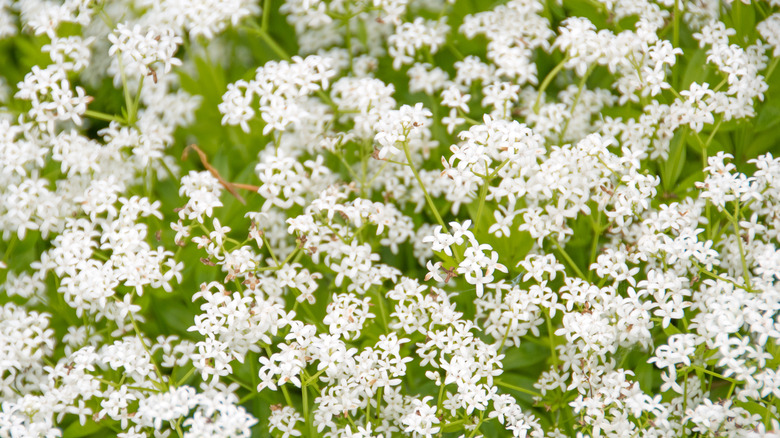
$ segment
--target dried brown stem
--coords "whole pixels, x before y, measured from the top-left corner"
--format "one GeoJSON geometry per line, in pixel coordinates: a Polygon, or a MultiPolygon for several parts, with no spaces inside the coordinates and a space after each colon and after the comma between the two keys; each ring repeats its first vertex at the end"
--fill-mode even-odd
{"type": "Polygon", "coordinates": [[[191,144],[185,148],[182,154],[182,160],[186,160],[191,149],[197,153],[202,164],[220,183],[226,190],[243,204],[247,204],[244,199],[236,190],[236,188],[257,192],[260,188],[254,185],[239,183],[232,183],[224,179],[217,170],[208,162],[208,158],[204,152],[195,144],[191,144]]]}

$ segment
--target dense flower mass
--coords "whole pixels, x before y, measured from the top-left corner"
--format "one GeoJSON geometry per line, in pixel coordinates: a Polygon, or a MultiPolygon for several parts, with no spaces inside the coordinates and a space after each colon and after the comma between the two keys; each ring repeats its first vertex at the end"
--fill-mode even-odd
{"type": "Polygon", "coordinates": [[[780,437],[780,73],[780,1],[774,0],[262,0],[0,0],[0,316],[0,437],[464,437],[780,437]]]}

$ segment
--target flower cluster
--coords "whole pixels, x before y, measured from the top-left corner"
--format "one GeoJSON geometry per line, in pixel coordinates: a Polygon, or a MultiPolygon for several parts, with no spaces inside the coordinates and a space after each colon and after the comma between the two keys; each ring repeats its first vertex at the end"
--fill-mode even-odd
{"type": "Polygon", "coordinates": [[[465,0],[286,0],[282,2],[239,0],[0,1],[0,54],[13,61],[0,74],[0,430],[1,437],[298,437],[479,437],[780,436],[780,144],[777,66],[780,62],[780,1],[512,0],[495,5],[465,0]]]}

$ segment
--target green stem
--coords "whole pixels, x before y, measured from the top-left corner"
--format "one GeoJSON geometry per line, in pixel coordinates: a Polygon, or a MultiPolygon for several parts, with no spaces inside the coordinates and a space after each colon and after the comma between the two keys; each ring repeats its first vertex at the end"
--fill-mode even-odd
{"type": "Polygon", "coordinates": [[[131,311],[128,315],[129,315],[134,331],[142,346],[145,351],[150,357],[150,361],[159,379],[159,386],[161,390],[169,389],[170,385],[166,385],[162,374],[159,368],[154,360],[153,355],[149,347],[147,346],[135,319],[131,311]]]}
{"type": "Polygon", "coordinates": [[[447,225],[444,222],[432,200],[417,170],[413,164],[411,153],[408,145],[408,141],[403,141],[403,149],[409,166],[412,171],[417,182],[423,193],[427,203],[430,209],[438,222],[446,232],[449,232],[447,225]]]}
{"type": "Polygon", "coordinates": [[[137,92],[132,104],[132,119],[134,124],[137,113],[141,96],[143,86],[145,77],[141,76],[138,87],[137,92]]]}
{"type": "Polygon", "coordinates": [[[276,53],[276,55],[285,60],[289,61],[292,59],[288,53],[270,36],[266,29],[259,28],[253,27],[246,27],[246,29],[252,31],[262,38],[261,39],[276,53]]]}
{"type": "Polygon", "coordinates": [[[297,254],[300,250],[300,248],[297,248],[293,250],[277,268],[278,269],[280,269],[288,264],[297,254]]]}
{"type": "Polygon", "coordinates": [[[548,313],[544,311],[548,331],[548,335],[552,359],[554,364],[557,365],[558,361],[555,341],[554,338],[554,333],[552,325],[552,319],[548,313]]]}
{"type": "Polygon", "coordinates": [[[722,123],[723,118],[721,116],[710,134],[705,143],[701,144],[702,154],[702,165],[704,169],[707,165],[708,157],[708,148],[713,140],[715,135],[719,129],[722,123]]]}
{"type": "Polygon", "coordinates": [[[444,381],[442,378],[441,384],[439,388],[439,391],[437,401],[437,417],[440,417],[442,413],[444,399],[443,398],[445,387],[444,381]]]}
{"type": "Polygon", "coordinates": [[[390,159],[385,158],[383,160],[389,163],[390,163],[403,166],[412,166],[408,163],[402,162],[390,159]]]}
{"type": "Polygon", "coordinates": [[[96,111],[86,110],[84,113],[85,116],[90,118],[107,121],[114,121],[122,124],[126,124],[126,120],[120,117],[96,111]]]}
{"type": "Polygon", "coordinates": [[[261,28],[264,32],[268,30],[270,19],[270,6],[271,0],[264,0],[263,4],[261,22],[261,28]]]}
{"type": "Polygon", "coordinates": [[[718,92],[723,86],[727,84],[728,80],[728,77],[724,77],[713,89],[713,92],[718,92]]]}
{"type": "Polygon", "coordinates": [[[311,419],[309,414],[308,397],[308,388],[305,384],[302,387],[302,401],[303,415],[305,423],[305,427],[309,436],[312,436],[311,432],[312,424],[311,419]]]}
{"type": "Polygon", "coordinates": [[[123,88],[123,92],[125,99],[125,106],[127,114],[127,125],[134,125],[135,121],[134,116],[132,113],[132,105],[133,99],[130,92],[127,82],[126,75],[123,67],[123,63],[120,54],[117,59],[120,71],[120,75],[123,88]]]}
{"type": "Polygon", "coordinates": [[[445,45],[445,46],[458,60],[462,60],[465,58],[464,56],[457,48],[453,43],[449,42],[448,41],[445,45]]]}
{"type": "Polygon", "coordinates": [[[502,341],[497,351],[500,353],[502,350],[508,338],[508,336],[511,326],[511,322],[508,322],[507,324],[507,328],[504,335],[502,339],[502,341]]]}
{"type": "Polygon", "coordinates": [[[698,365],[691,365],[686,368],[690,369],[697,370],[702,372],[713,376],[722,380],[727,381],[738,384],[742,384],[744,382],[729,377],[723,376],[723,375],[698,365]]]}
{"type": "Polygon", "coordinates": [[[353,55],[352,38],[351,27],[348,19],[344,21],[345,29],[345,43],[349,58],[349,71],[352,72],[353,70],[353,59],[354,53],[353,55]]]}
{"type": "Polygon", "coordinates": [[[469,434],[468,438],[473,438],[477,433],[481,425],[483,424],[484,420],[484,415],[485,411],[481,411],[480,414],[479,421],[473,431],[469,434]]]}
{"type": "Polygon", "coordinates": [[[272,259],[277,267],[279,266],[279,263],[277,258],[271,246],[265,236],[265,233],[261,233],[261,238],[265,246],[268,250],[272,259]]]}
{"type": "Polygon", "coordinates": [[[554,67],[547,75],[544,79],[538,91],[537,97],[533,109],[534,113],[538,114],[541,102],[541,98],[547,88],[555,76],[563,69],[565,64],[569,59],[568,55],[563,58],[561,62],[554,67]]]}
{"type": "Polygon", "coordinates": [[[528,394],[535,397],[542,397],[542,394],[514,385],[504,382],[500,380],[494,380],[494,383],[499,386],[512,390],[523,393],[528,394]]]}
{"type": "Polygon", "coordinates": [[[311,384],[317,380],[319,376],[321,376],[327,369],[328,368],[321,370],[311,376],[303,382],[304,386],[307,386],[311,384]]]}
{"type": "Polygon", "coordinates": [[[382,322],[385,328],[385,332],[389,332],[390,328],[389,327],[389,316],[385,306],[385,297],[381,293],[377,287],[375,290],[380,308],[380,313],[382,322]]]}
{"type": "MultiPolygon", "coordinates": [[[[679,0],[674,0],[673,21],[673,37],[672,44],[674,48],[679,47],[680,9],[679,0]]],[[[677,69],[672,68],[672,74],[673,76],[672,81],[675,87],[680,85],[677,82],[677,75],[678,77],[677,69]]]]}
{"type": "Polygon", "coordinates": [[[193,366],[179,381],[176,385],[177,387],[180,386],[186,382],[193,374],[196,370],[195,366],[194,368],[193,366]]]}
{"type": "Polygon", "coordinates": [[[740,289],[746,289],[750,292],[755,292],[751,289],[746,287],[746,285],[741,285],[729,279],[714,273],[707,270],[696,262],[694,262],[694,266],[698,267],[698,272],[711,278],[731,284],[740,289]]]}
{"type": "MultiPolygon", "coordinates": [[[[281,383],[277,386],[281,389],[282,392],[287,405],[292,407],[294,406],[291,398],[289,392],[286,387],[285,384],[281,383]]],[[[265,346],[265,351],[267,355],[268,358],[270,359],[273,354],[269,346],[265,346]]],[[[240,382],[236,382],[240,384],[242,383],[240,382]]]]}
{"type": "Polygon", "coordinates": [[[4,255],[3,260],[4,261],[8,262],[10,260],[10,256],[12,252],[18,243],[19,242],[18,235],[19,234],[15,233],[11,235],[9,243],[4,255]]]}
{"type": "Polygon", "coordinates": [[[780,62],[780,57],[775,57],[771,62],[767,70],[765,77],[765,81],[768,82],[770,78],[778,64],[779,60],[780,62]]]}
{"type": "Polygon", "coordinates": [[[740,213],[740,205],[739,201],[736,201],[735,206],[735,210],[733,218],[731,218],[735,231],[740,255],[743,272],[743,277],[746,285],[748,289],[752,289],[750,280],[750,276],[746,260],[744,248],[743,246],[739,223],[740,213]]]}
{"type": "MultiPolygon", "coordinates": [[[[596,206],[597,212],[597,216],[595,221],[593,221],[592,216],[589,215],[589,218],[591,218],[593,230],[592,231],[593,235],[591,245],[589,262],[588,269],[590,269],[590,266],[595,262],[597,253],[598,243],[602,231],[603,231],[600,227],[601,215],[601,211],[598,206],[596,206]]],[[[591,269],[588,276],[588,281],[592,281],[592,275],[593,271],[591,269]]]]}
{"type": "Polygon", "coordinates": [[[141,387],[137,386],[124,385],[97,377],[98,376],[93,376],[94,379],[109,386],[116,388],[120,388],[122,386],[126,386],[128,390],[141,391],[141,392],[148,391],[154,393],[158,393],[161,391],[158,389],[141,387]]]}
{"type": "Polygon", "coordinates": [[[564,138],[571,120],[573,118],[575,110],[579,102],[585,85],[588,78],[592,72],[596,65],[597,64],[592,64],[588,69],[581,79],[578,86],[578,90],[574,100],[571,107],[570,112],[571,116],[567,118],[564,123],[563,127],[559,136],[559,143],[563,143],[564,138]]]}
{"type": "Polygon", "coordinates": [[[336,155],[347,170],[354,182],[355,181],[362,181],[354,171],[351,166],[340,152],[335,152],[335,156],[336,155]]]}
{"type": "Polygon", "coordinates": [[[485,204],[486,198],[487,193],[489,185],[489,180],[484,177],[482,186],[480,189],[479,201],[477,213],[474,224],[474,230],[475,234],[478,231],[482,216],[485,204]]]}
{"type": "MultiPolygon", "coordinates": [[[[377,403],[375,415],[375,418],[379,419],[381,408],[381,403],[382,399],[383,387],[379,387],[378,391],[377,392],[377,403]]],[[[367,419],[368,422],[371,419],[367,419]]]]}
{"type": "Polygon", "coordinates": [[[585,279],[586,278],[578,266],[574,262],[560,244],[557,239],[551,239],[557,248],[559,252],[570,266],[581,279],[585,279]]]}

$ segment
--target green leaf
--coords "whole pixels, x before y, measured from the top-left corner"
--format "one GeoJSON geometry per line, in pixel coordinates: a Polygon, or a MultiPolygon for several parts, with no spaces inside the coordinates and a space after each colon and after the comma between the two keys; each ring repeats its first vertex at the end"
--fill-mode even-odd
{"type": "Polygon", "coordinates": [[[565,2],[564,8],[568,9],[567,16],[579,16],[587,18],[599,29],[608,28],[607,17],[602,13],[606,8],[600,3],[594,0],[569,0],[565,2]]]}
{"type": "Polygon", "coordinates": [[[774,99],[771,101],[767,101],[767,103],[761,107],[761,109],[756,119],[754,126],[755,133],[766,130],[780,123],[780,101],[774,99]]]}
{"type": "Polygon", "coordinates": [[[665,164],[660,168],[663,185],[665,191],[672,191],[680,175],[685,164],[686,154],[685,138],[690,130],[686,127],[677,132],[671,142],[670,147],[669,156],[665,164]]]}
{"type": "Polygon", "coordinates": [[[756,24],[755,9],[750,5],[746,5],[741,2],[733,2],[731,14],[729,14],[733,20],[733,26],[737,32],[735,36],[737,43],[743,47],[745,47],[755,39],[756,29],[756,24]]]}
{"type": "Polygon", "coordinates": [[[536,379],[527,376],[512,372],[502,374],[496,383],[502,393],[508,393],[514,396],[519,401],[524,401],[527,403],[532,403],[532,397],[528,392],[511,389],[511,387],[518,387],[534,393],[538,392],[536,388],[532,385],[536,383],[536,379]],[[509,385],[503,385],[497,382],[503,382],[509,385]]]}
{"type": "Polygon", "coordinates": [[[685,173],[686,177],[682,180],[677,183],[675,189],[674,193],[683,198],[690,190],[694,188],[694,183],[704,180],[704,175],[700,166],[685,173]]]}
{"type": "Polygon", "coordinates": [[[504,371],[520,370],[543,361],[549,356],[550,350],[540,345],[530,342],[524,342],[518,347],[509,349],[505,355],[503,361],[504,371]]]}
{"type": "Polygon", "coordinates": [[[98,432],[104,429],[104,425],[99,424],[95,422],[88,416],[84,425],[82,425],[77,421],[72,422],[65,430],[63,433],[62,438],[78,438],[88,436],[98,432]]]}
{"type": "Polygon", "coordinates": [[[474,224],[479,223],[481,230],[487,230],[495,221],[491,212],[493,210],[489,204],[489,201],[485,201],[484,204],[481,216],[482,216],[479,222],[477,217],[479,209],[479,197],[472,202],[466,204],[466,208],[474,224]]]}
{"type": "Polygon", "coordinates": [[[39,65],[43,66],[48,65],[51,61],[48,55],[41,50],[41,49],[48,39],[43,37],[34,37],[33,40],[20,37],[15,39],[17,47],[21,53],[20,59],[23,68],[28,68],[35,65],[39,65]]]}
{"type": "Polygon", "coordinates": [[[702,66],[706,66],[706,50],[702,49],[698,49],[690,57],[680,85],[681,89],[688,89],[691,83],[695,82],[700,83],[705,82],[708,75],[708,68],[702,66]]]}
{"type": "Polygon", "coordinates": [[[635,379],[639,384],[643,391],[647,393],[652,393],[655,388],[653,387],[654,379],[654,374],[655,370],[652,364],[648,364],[645,360],[647,359],[646,355],[642,355],[644,360],[636,365],[633,370],[635,373],[635,379]]]}
{"type": "Polygon", "coordinates": [[[184,336],[189,336],[188,328],[193,325],[193,312],[187,309],[183,304],[172,299],[168,300],[159,300],[156,304],[152,306],[152,311],[166,326],[170,328],[171,332],[184,336]]]}
{"type": "Polygon", "coordinates": [[[769,129],[771,130],[766,130],[754,137],[750,144],[745,147],[745,155],[750,158],[756,157],[765,153],[771,150],[777,150],[777,147],[780,142],[780,129],[769,129]]]}
{"type": "Polygon", "coordinates": [[[681,334],[682,333],[677,327],[672,324],[670,324],[665,328],[663,328],[664,333],[670,336],[677,334],[681,334]]]}

